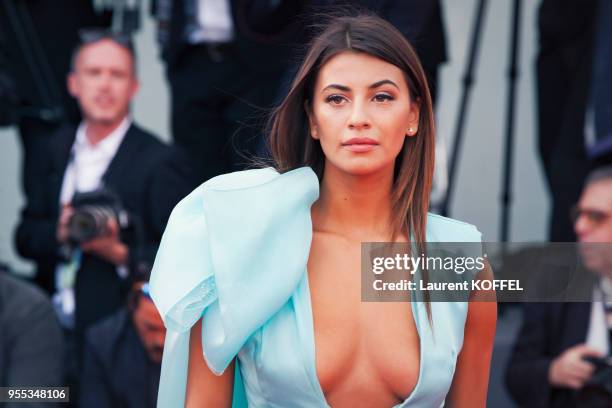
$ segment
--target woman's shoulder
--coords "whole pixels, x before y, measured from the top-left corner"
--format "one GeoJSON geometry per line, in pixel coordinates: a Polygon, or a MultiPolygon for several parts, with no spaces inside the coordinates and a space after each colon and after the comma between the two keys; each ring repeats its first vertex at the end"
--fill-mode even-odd
{"type": "Polygon", "coordinates": [[[427,240],[430,241],[453,242],[480,242],[482,238],[482,234],[475,225],[452,218],[446,217],[429,212],[427,219],[427,240]]]}

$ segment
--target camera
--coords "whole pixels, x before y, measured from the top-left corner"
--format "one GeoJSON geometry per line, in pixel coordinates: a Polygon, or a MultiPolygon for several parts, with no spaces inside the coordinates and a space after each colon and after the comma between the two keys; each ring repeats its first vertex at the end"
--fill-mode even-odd
{"type": "Polygon", "coordinates": [[[123,207],[118,197],[111,191],[107,189],[100,189],[89,192],[79,193],[75,193],[71,204],[74,211],[68,222],[68,238],[71,243],[78,244],[108,234],[108,221],[114,219],[121,228],[126,228],[129,223],[127,212],[123,207]]]}
{"type": "Polygon", "coordinates": [[[595,370],[592,376],[578,392],[577,399],[577,407],[599,408],[600,407],[605,408],[612,406],[612,362],[608,358],[587,357],[583,359],[590,362],[595,365],[595,370]]]}

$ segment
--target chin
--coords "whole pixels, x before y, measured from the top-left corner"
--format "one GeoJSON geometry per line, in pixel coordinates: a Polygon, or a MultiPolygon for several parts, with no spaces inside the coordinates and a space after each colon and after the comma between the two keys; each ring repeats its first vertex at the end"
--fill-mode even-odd
{"type": "Polygon", "coordinates": [[[97,123],[101,124],[110,125],[117,122],[119,115],[118,115],[114,113],[99,113],[91,115],[91,120],[95,121],[97,123]]]}
{"type": "Polygon", "coordinates": [[[386,163],[382,163],[378,160],[371,160],[364,158],[355,158],[350,160],[344,160],[336,166],[342,171],[349,174],[356,176],[366,176],[375,174],[385,170],[390,167],[392,170],[393,166],[386,163]]]}
{"type": "Polygon", "coordinates": [[[582,254],[582,262],[585,267],[589,270],[597,273],[600,274],[602,267],[603,266],[601,261],[598,256],[591,254],[582,254]]]}

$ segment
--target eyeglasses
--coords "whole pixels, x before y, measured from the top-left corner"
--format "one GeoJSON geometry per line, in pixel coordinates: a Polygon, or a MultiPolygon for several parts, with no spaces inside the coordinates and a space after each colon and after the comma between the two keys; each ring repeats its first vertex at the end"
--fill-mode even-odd
{"type": "Polygon", "coordinates": [[[81,46],[106,39],[111,40],[126,48],[133,53],[134,48],[132,40],[130,36],[122,32],[113,31],[105,29],[85,28],[78,31],[78,35],[81,46]]]}
{"type": "Polygon", "coordinates": [[[583,215],[588,221],[588,222],[596,226],[600,225],[608,219],[612,214],[600,210],[590,209],[581,209],[576,205],[571,209],[570,213],[571,221],[575,224],[583,215]]]}

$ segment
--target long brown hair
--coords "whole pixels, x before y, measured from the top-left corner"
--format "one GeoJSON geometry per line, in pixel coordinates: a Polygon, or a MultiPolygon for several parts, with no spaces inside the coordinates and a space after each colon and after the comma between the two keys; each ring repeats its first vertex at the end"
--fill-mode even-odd
{"type": "Polygon", "coordinates": [[[424,71],[414,49],[399,31],[386,21],[372,14],[361,13],[355,16],[334,17],[312,41],[287,95],[279,106],[273,111],[269,124],[269,149],[276,169],[281,173],[303,166],[310,166],[321,180],[323,176],[325,157],[319,142],[310,136],[308,117],[304,105],[311,103],[315,81],[322,66],[336,54],[346,51],[361,52],[378,58],[396,66],[404,72],[411,100],[420,105],[418,132],[415,137],[406,137],[401,151],[396,160],[392,196],[391,230],[393,239],[400,233],[406,233],[409,239],[416,241],[418,254],[425,252],[427,214],[435,160],[435,130],[431,97],[424,71]]]}

